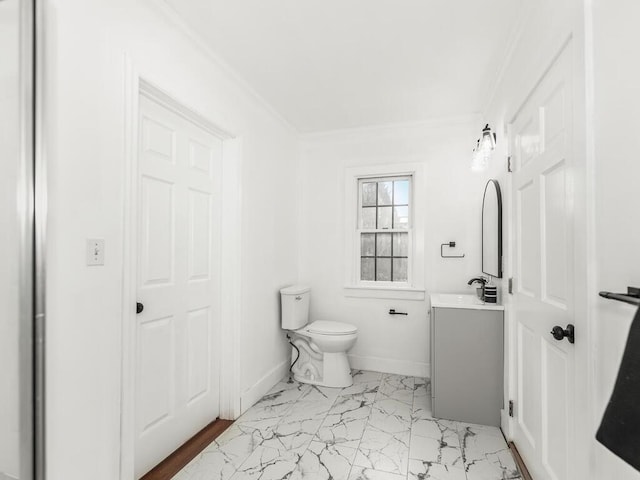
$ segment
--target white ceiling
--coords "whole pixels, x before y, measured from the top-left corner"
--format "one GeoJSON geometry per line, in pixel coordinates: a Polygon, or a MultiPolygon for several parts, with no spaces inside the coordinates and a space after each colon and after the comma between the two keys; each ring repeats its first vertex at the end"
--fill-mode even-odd
{"type": "Polygon", "coordinates": [[[248,84],[301,133],[364,126],[418,121],[437,117],[479,113],[499,70],[523,0],[165,0],[209,44],[213,51],[241,75],[248,84]]]}

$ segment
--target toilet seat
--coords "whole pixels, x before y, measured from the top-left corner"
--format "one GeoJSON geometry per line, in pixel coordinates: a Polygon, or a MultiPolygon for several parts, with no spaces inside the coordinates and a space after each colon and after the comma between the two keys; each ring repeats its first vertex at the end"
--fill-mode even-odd
{"type": "Polygon", "coordinates": [[[357,327],[343,322],[329,321],[320,320],[312,322],[304,330],[312,334],[327,335],[348,335],[357,333],[357,327]]]}

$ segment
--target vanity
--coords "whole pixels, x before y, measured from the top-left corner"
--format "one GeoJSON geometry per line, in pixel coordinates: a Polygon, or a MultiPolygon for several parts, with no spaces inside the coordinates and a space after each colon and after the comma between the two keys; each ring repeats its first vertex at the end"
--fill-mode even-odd
{"type": "Polygon", "coordinates": [[[503,354],[504,350],[503,337],[504,308],[502,305],[485,303],[475,295],[464,295],[435,293],[430,295],[431,303],[431,380],[432,410],[434,417],[465,422],[499,427],[504,396],[503,377],[503,354]]]}

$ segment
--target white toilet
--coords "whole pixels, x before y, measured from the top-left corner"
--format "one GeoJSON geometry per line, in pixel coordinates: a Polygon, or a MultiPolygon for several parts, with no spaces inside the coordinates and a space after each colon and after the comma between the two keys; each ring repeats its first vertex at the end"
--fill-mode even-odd
{"type": "Polygon", "coordinates": [[[353,384],[350,368],[346,352],[355,344],[357,337],[357,328],[352,325],[340,322],[319,320],[309,323],[310,287],[295,285],[280,290],[281,298],[281,326],[292,334],[292,343],[299,351],[299,357],[294,348],[292,355],[295,362],[292,369],[295,379],[300,382],[330,387],[347,387],[353,384]]]}

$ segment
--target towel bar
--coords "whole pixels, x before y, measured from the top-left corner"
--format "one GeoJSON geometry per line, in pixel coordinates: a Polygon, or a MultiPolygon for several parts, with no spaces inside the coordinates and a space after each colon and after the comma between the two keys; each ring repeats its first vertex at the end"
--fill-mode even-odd
{"type": "Polygon", "coordinates": [[[453,241],[445,243],[441,244],[441,257],[444,258],[464,258],[466,254],[458,255],[444,255],[444,254],[443,250],[446,245],[450,248],[454,248],[456,247],[456,243],[457,242],[453,241]]]}
{"type": "Polygon", "coordinates": [[[611,299],[637,306],[640,306],[640,288],[634,287],[627,287],[627,294],[615,293],[604,291],[599,292],[599,295],[604,298],[611,299]]]}

